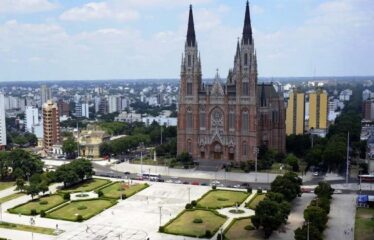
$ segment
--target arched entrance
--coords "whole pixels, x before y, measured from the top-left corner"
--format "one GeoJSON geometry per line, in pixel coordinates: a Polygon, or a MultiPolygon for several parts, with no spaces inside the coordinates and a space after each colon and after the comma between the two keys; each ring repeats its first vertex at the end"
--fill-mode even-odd
{"type": "Polygon", "coordinates": [[[216,142],[214,143],[213,143],[212,147],[212,151],[213,159],[216,160],[221,160],[222,158],[223,149],[221,144],[217,142],[216,142]]]}

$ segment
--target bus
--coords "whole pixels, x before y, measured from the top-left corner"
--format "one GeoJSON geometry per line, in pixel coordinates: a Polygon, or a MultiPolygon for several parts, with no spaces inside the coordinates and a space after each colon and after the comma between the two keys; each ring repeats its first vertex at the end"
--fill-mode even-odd
{"type": "Polygon", "coordinates": [[[361,182],[374,182],[374,174],[369,174],[371,175],[360,175],[358,176],[358,180],[361,182]]]}

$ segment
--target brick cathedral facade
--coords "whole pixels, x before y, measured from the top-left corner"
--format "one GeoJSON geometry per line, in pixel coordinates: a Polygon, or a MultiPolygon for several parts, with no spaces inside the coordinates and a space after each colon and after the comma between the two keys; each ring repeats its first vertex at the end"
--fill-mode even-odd
{"type": "Polygon", "coordinates": [[[247,1],[242,39],[238,42],[234,62],[234,66],[229,72],[225,84],[221,80],[218,70],[212,84],[207,84],[202,81],[201,62],[195,34],[192,6],[190,7],[186,43],[181,65],[180,93],[179,100],[177,149],[178,153],[187,152],[191,154],[194,160],[223,160],[240,161],[255,160],[256,148],[262,145],[279,152],[285,152],[285,108],[283,95],[277,92],[272,84],[257,84],[257,58],[253,41],[249,6],[247,1]]]}

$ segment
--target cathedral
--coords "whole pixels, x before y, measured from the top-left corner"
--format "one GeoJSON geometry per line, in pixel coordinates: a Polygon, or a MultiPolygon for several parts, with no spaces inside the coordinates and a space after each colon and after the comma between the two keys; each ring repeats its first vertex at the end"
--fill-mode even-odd
{"type": "Polygon", "coordinates": [[[210,85],[202,81],[201,62],[195,33],[192,6],[189,11],[188,27],[184,53],[182,57],[180,81],[180,89],[178,119],[177,153],[189,152],[195,161],[213,160],[230,161],[241,161],[254,160],[260,146],[265,145],[270,149],[280,152],[285,152],[285,105],[282,93],[277,92],[272,83],[257,83],[257,58],[253,40],[249,6],[247,1],[242,37],[237,45],[234,60],[234,67],[230,69],[227,78],[223,84],[218,72],[210,85]]]}

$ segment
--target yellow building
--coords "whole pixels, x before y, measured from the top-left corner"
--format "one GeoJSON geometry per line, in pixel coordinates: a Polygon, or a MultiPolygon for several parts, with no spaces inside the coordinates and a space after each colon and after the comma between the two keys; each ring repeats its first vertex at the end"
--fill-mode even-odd
{"type": "Polygon", "coordinates": [[[309,129],[327,129],[328,125],[328,95],[326,91],[323,91],[320,89],[316,91],[309,94],[309,129]]]}
{"type": "Polygon", "coordinates": [[[78,141],[79,143],[79,153],[81,157],[98,158],[100,155],[100,146],[102,143],[110,140],[110,136],[104,131],[98,130],[84,130],[80,132],[78,141]]]}
{"type": "Polygon", "coordinates": [[[305,95],[304,93],[300,93],[295,90],[292,92],[290,92],[287,106],[286,115],[286,133],[287,135],[296,134],[303,134],[304,132],[305,116],[305,95]]]}

